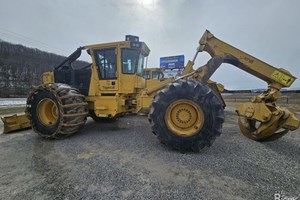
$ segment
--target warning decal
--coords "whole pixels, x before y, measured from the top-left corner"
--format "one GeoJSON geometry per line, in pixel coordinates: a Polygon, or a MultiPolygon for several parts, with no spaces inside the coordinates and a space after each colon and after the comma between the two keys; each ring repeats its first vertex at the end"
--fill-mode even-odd
{"type": "Polygon", "coordinates": [[[271,76],[274,80],[279,81],[282,85],[286,86],[290,86],[294,81],[294,78],[291,77],[286,74],[283,73],[277,70],[275,70],[272,74],[271,76]]]}

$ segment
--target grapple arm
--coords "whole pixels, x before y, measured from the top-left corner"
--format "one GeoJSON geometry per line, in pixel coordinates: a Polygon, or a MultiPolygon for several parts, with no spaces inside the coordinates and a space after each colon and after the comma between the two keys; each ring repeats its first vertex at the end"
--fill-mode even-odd
{"type": "MultiPolygon", "coordinates": [[[[238,49],[220,40],[208,31],[206,31],[201,38],[199,42],[200,46],[198,47],[196,55],[200,52],[205,51],[209,53],[212,57],[207,63],[190,74],[186,75],[205,83],[223,63],[231,64],[267,82],[268,84],[268,89],[260,95],[255,96],[251,102],[240,105],[236,111],[239,116],[239,125],[242,132],[245,135],[249,138],[256,140],[271,140],[276,139],[287,133],[290,129],[292,131],[300,127],[300,122],[294,114],[287,110],[276,105],[277,99],[281,97],[280,89],[284,87],[290,87],[296,78],[284,69],[274,67],[238,49]]],[[[192,62],[194,64],[195,57],[192,62]]]]}

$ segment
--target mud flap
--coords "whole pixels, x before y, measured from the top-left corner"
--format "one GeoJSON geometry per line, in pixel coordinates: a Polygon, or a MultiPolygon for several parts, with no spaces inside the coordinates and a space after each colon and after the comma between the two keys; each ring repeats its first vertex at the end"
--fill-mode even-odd
{"type": "Polygon", "coordinates": [[[4,126],[3,134],[15,132],[21,130],[26,129],[31,127],[30,122],[27,115],[26,114],[20,115],[15,114],[11,116],[1,117],[2,122],[3,120],[4,126]]]}

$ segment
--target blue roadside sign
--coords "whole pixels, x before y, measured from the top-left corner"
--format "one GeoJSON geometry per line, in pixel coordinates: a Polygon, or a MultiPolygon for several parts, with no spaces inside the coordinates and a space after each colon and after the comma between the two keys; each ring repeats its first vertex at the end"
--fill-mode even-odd
{"type": "Polygon", "coordinates": [[[161,57],[160,60],[160,68],[164,70],[181,69],[185,68],[184,67],[184,55],[179,55],[177,56],[161,57]]]}

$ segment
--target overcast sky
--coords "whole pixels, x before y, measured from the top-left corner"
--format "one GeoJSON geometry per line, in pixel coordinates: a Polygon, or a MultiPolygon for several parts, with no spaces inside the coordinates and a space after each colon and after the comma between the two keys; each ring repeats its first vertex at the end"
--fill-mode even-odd
{"type": "MultiPolygon", "coordinates": [[[[151,50],[147,67],[159,67],[159,57],[184,54],[186,59],[192,59],[200,37],[207,28],[218,38],[276,67],[283,67],[300,79],[300,11],[300,0],[243,0],[185,0],[71,0],[0,0],[0,38],[4,40],[67,56],[79,46],[91,44],[124,40],[126,34],[138,35],[142,41],[146,42],[151,50]]],[[[223,64],[212,77],[212,79],[225,85],[226,89],[239,89],[266,88],[266,83],[230,65],[223,64]]],[[[205,63],[209,58],[208,53],[200,53],[195,68],[205,63]]],[[[291,87],[300,89],[300,80],[296,80],[291,87]]]]}

